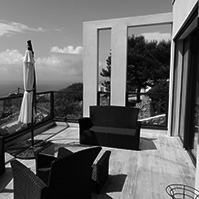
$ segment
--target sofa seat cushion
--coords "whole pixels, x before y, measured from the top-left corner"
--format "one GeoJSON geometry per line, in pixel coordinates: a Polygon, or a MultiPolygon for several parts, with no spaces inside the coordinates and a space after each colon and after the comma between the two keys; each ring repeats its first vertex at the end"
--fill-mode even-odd
{"type": "Polygon", "coordinates": [[[100,133],[116,134],[120,135],[124,135],[135,136],[136,134],[136,129],[120,128],[108,127],[98,126],[94,126],[89,129],[89,130],[100,133]]]}

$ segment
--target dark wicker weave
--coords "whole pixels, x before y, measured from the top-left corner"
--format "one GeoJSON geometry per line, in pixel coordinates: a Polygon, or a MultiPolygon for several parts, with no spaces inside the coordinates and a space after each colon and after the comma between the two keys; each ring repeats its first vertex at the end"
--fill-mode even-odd
{"type": "Polygon", "coordinates": [[[5,171],[5,160],[4,145],[4,137],[2,136],[0,136],[0,175],[2,175],[5,171]]]}
{"type": "MultiPolygon", "coordinates": [[[[108,176],[109,170],[109,160],[111,152],[112,151],[105,151],[101,157],[92,165],[92,171],[91,169],[92,175],[92,189],[97,193],[99,193],[103,186],[108,176]]],[[[61,158],[72,155],[74,153],[69,150],[65,148],[61,147],[58,150],[58,156],[57,158],[47,155],[40,153],[42,154],[37,154],[36,163],[37,167],[36,172],[37,170],[37,175],[47,184],[48,184],[51,167],[52,162],[61,158]]]]}
{"type": "Polygon", "coordinates": [[[71,154],[72,154],[72,152],[62,147],[61,146],[58,150],[58,154],[57,157],[55,157],[52,155],[46,154],[42,152],[36,154],[36,171],[37,177],[38,175],[40,179],[42,179],[47,185],[49,180],[49,175],[51,168],[52,162],[60,158],[66,157],[67,156],[71,154]]]}
{"type": "Polygon", "coordinates": [[[11,163],[13,173],[14,189],[14,199],[47,199],[47,197],[45,197],[45,188],[48,186],[40,179],[28,168],[17,160],[12,160],[11,163]]]}
{"type": "Polygon", "coordinates": [[[88,117],[83,118],[79,119],[79,123],[80,143],[83,144],[96,145],[112,147],[138,150],[139,148],[141,123],[138,120],[137,122],[139,110],[138,108],[125,107],[117,106],[90,106],[90,118],[88,117]]]}
{"type": "Polygon", "coordinates": [[[109,160],[111,152],[112,151],[105,151],[104,153],[98,161],[94,164],[93,163],[92,180],[92,186],[94,191],[99,194],[104,184],[108,177],[109,173],[109,160]]]}
{"type": "MultiPolygon", "coordinates": [[[[48,198],[60,198],[81,199],[85,199],[83,198],[90,199],[91,197],[91,173],[92,169],[91,168],[93,163],[101,149],[101,147],[93,147],[73,153],[66,150],[67,155],[64,157],[64,150],[62,147],[61,152],[63,156],[61,158],[57,158],[53,157],[55,159],[50,163],[46,163],[47,158],[42,160],[45,162],[41,164],[48,166],[50,164],[52,166],[45,168],[48,170],[48,184],[47,182],[49,188],[48,193],[48,198]]],[[[37,167],[38,171],[41,169],[37,167]]],[[[40,171],[38,176],[40,177],[40,171]]],[[[43,159],[39,160],[40,161],[43,159]]]]}

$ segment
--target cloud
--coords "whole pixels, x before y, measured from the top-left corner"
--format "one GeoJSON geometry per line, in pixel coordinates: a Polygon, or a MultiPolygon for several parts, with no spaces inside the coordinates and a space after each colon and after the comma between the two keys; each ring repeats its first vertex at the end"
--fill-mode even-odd
{"type": "Polygon", "coordinates": [[[51,56],[36,59],[36,72],[38,76],[38,80],[41,81],[64,81],[68,80],[72,81],[76,79],[78,81],[77,79],[80,78],[82,79],[82,55],[80,54],[62,54],[56,53],[56,54],[49,55],[51,56]]]}
{"type": "Polygon", "coordinates": [[[65,47],[62,49],[56,46],[55,46],[51,48],[51,52],[55,53],[70,54],[82,54],[83,50],[83,47],[81,46],[77,46],[75,49],[73,46],[69,46],[65,47]]]}
{"type": "MultiPolygon", "coordinates": [[[[60,81],[77,82],[82,81],[82,54],[72,53],[74,54],[55,53],[53,53],[48,56],[44,57],[35,57],[35,62],[36,74],[38,82],[45,81],[52,82],[56,81],[60,81]]],[[[17,50],[11,50],[7,49],[7,50],[0,52],[0,80],[9,81],[16,80],[21,81],[23,78],[23,55],[17,50]]]]}
{"type": "Polygon", "coordinates": [[[7,49],[4,51],[0,52],[0,64],[5,64],[6,66],[6,64],[10,65],[14,64],[18,64],[22,63],[23,55],[17,50],[11,50],[7,49]]]}
{"type": "Polygon", "coordinates": [[[16,33],[23,33],[27,31],[41,32],[45,32],[46,30],[41,27],[33,28],[30,27],[24,24],[19,23],[15,22],[0,21],[0,36],[4,36],[4,35],[8,36],[12,35],[16,33]]]}
{"type": "Polygon", "coordinates": [[[36,59],[36,64],[43,65],[57,65],[61,64],[61,60],[57,57],[53,55],[52,56],[40,58],[36,59]]]}
{"type": "Polygon", "coordinates": [[[152,32],[148,33],[141,33],[143,34],[140,34],[144,36],[146,40],[150,41],[155,40],[159,41],[164,40],[166,41],[171,40],[171,34],[169,33],[165,33],[155,32],[152,32]]]}
{"type": "Polygon", "coordinates": [[[23,55],[17,50],[11,50],[7,49],[4,51],[0,52],[0,80],[3,81],[10,81],[21,80],[22,78],[22,67],[23,55]]]}

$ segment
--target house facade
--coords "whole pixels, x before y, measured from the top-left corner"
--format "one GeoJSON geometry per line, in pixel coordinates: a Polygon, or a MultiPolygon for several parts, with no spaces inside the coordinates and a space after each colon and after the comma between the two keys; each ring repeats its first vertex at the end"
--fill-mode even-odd
{"type": "Polygon", "coordinates": [[[172,46],[173,50],[171,60],[171,65],[170,78],[172,79],[172,83],[170,86],[170,97],[169,104],[170,108],[169,121],[168,131],[174,136],[178,136],[182,139],[183,147],[189,152],[190,156],[193,160],[196,165],[196,187],[199,188],[199,167],[197,163],[199,159],[198,150],[198,136],[199,114],[199,46],[199,41],[198,8],[198,0],[176,0],[172,2],[173,6],[173,17],[172,46]]]}
{"type": "Polygon", "coordinates": [[[187,150],[196,166],[196,188],[199,189],[199,166],[196,161],[199,160],[198,144],[199,110],[199,49],[198,0],[172,0],[173,11],[170,13],[165,13],[152,15],[133,17],[105,20],[84,22],[83,27],[83,43],[84,47],[83,68],[83,81],[84,85],[83,96],[83,112],[84,116],[89,116],[89,105],[97,105],[97,96],[99,85],[98,75],[99,71],[98,65],[99,61],[98,43],[99,39],[99,30],[103,30],[110,29],[111,33],[111,82],[110,105],[119,105],[124,106],[126,101],[126,77],[127,69],[126,65],[127,61],[127,31],[129,27],[135,27],[170,24],[172,28],[171,33],[171,48],[170,71],[169,107],[168,114],[168,136],[179,136],[182,142],[182,146],[187,150]]]}

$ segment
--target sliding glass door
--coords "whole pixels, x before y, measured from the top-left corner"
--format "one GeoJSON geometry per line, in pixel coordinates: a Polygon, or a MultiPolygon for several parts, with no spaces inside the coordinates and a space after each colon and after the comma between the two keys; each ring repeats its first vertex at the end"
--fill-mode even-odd
{"type": "Polygon", "coordinates": [[[196,158],[197,143],[198,139],[199,123],[199,47],[198,43],[199,39],[199,31],[198,31],[194,33],[192,38],[193,50],[193,64],[195,75],[195,83],[194,90],[195,88],[193,95],[194,99],[193,114],[193,121],[194,121],[192,129],[193,129],[191,135],[191,151],[194,157],[196,158]]]}
{"type": "Polygon", "coordinates": [[[184,148],[186,148],[191,154],[194,160],[196,160],[196,154],[198,138],[199,124],[199,47],[198,43],[199,39],[199,30],[192,33],[187,37],[180,41],[183,41],[182,51],[181,56],[182,54],[182,60],[181,64],[182,68],[181,73],[182,71],[181,85],[182,85],[180,97],[180,108],[179,115],[180,115],[179,135],[182,140],[184,148]]]}

